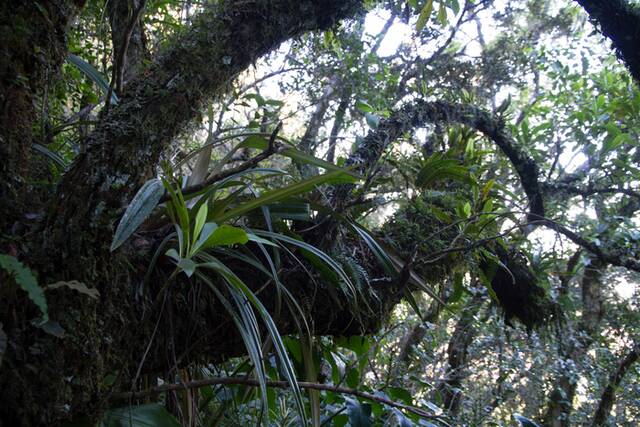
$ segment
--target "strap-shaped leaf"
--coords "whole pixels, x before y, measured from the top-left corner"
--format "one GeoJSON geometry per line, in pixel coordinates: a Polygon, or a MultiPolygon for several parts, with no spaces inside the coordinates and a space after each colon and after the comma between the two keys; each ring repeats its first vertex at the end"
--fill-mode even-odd
{"type": "MultiPolygon", "coordinates": [[[[90,64],[79,57],[75,55],[69,53],[67,60],[74,65],[91,80],[107,95],[109,91],[109,84],[104,76],[90,64]]],[[[114,105],[118,103],[118,97],[112,90],[110,103],[114,105]]]]}
{"type": "Polygon", "coordinates": [[[117,227],[110,250],[113,251],[123,244],[149,215],[159,202],[164,192],[164,187],[162,183],[159,179],[155,178],[146,182],[137,193],[127,208],[117,227]]]}
{"type": "MultiPolygon", "coordinates": [[[[326,170],[341,171],[354,177],[358,177],[358,175],[349,169],[342,168],[334,164],[305,153],[294,148],[287,148],[278,153],[284,156],[301,163],[308,164],[322,168],[326,170]]],[[[253,135],[246,138],[239,146],[264,150],[268,149],[268,142],[266,138],[258,135],[253,135]]]]}
{"type": "Polygon", "coordinates": [[[321,175],[316,176],[288,186],[267,192],[259,197],[244,203],[223,213],[214,219],[217,222],[222,222],[242,215],[261,206],[278,202],[300,194],[306,193],[314,190],[316,186],[324,184],[351,183],[355,182],[354,177],[348,174],[343,170],[337,170],[321,175]]]}

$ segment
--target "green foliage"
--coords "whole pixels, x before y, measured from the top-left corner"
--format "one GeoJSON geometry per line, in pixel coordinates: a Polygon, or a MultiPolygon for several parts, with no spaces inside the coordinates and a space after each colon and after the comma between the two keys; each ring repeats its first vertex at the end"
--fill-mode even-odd
{"type": "Polygon", "coordinates": [[[162,405],[155,403],[111,409],[106,412],[97,426],[101,427],[177,427],[181,425],[162,405]]]}
{"type": "Polygon", "coordinates": [[[123,244],[144,221],[151,213],[161,198],[164,193],[164,188],[161,181],[154,178],[144,183],[128,206],[119,223],[112,242],[110,250],[113,251],[123,244]]]}
{"type": "Polygon", "coordinates": [[[10,255],[0,254],[0,267],[8,273],[19,287],[27,293],[29,298],[38,308],[42,315],[42,324],[46,323],[49,319],[47,303],[43,288],[38,285],[36,278],[31,270],[16,258],[10,255]]]}
{"type": "MultiPolygon", "coordinates": [[[[527,203],[512,166],[491,138],[465,126],[448,124],[446,116],[419,129],[404,129],[397,141],[384,141],[384,120],[420,99],[455,101],[491,110],[541,170],[547,217],[572,229],[604,251],[637,259],[640,251],[637,211],[640,96],[637,85],[591,32],[577,6],[546,1],[512,1],[504,9],[487,2],[394,0],[364,3],[374,11],[319,34],[308,34],[288,44],[285,51],[256,62],[256,72],[244,74],[202,112],[202,122],[177,139],[161,157],[168,160],[162,175],[143,184],[118,223],[110,249],[114,252],[140,230],[157,240],[146,283],[167,263],[175,269],[160,293],[179,280],[205,283],[211,298],[223,304],[244,342],[249,356],[211,365],[187,368],[196,378],[236,374],[259,379],[259,397],[240,384],[191,390],[193,401],[184,404],[183,413],[198,412],[189,422],[201,425],[302,425],[307,412],[327,425],[512,425],[531,426],[546,409],[554,377],[580,385],[569,420],[576,425],[588,422],[621,350],[638,336],[637,292],[630,291],[638,276],[602,267],[599,333],[590,338],[580,329],[585,311],[581,280],[595,268],[587,253],[569,270],[566,260],[577,249],[566,238],[526,223],[527,203]],[[307,338],[316,320],[306,318],[307,301],[296,301],[280,276],[294,269],[309,270],[309,281],[331,291],[331,301],[319,301],[328,313],[370,314],[380,296],[401,281],[405,298],[370,337],[307,338]],[[329,391],[302,394],[297,378],[366,391],[443,416],[427,420],[411,412],[329,391]],[[370,140],[389,147],[362,178],[343,165],[357,163],[351,154],[368,131],[383,138],[370,140]],[[275,322],[281,305],[294,312],[299,334],[281,338],[275,322]],[[564,308],[554,335],[533,328],[557,306],[564,308]],[[519,316],[526,325],[505,331],[491,301],[500,303],[508,319],[519,316]],[[558,350],[575,341],[589,344],[582,358],[558,357],[558,350]],[[290,161],[324,169],[324,174],[301,179],[290,161]],[[257,166],[242,168],[246,161],[270,148],[275,143],[275,154],[257,166]],[[297,148],[298,138],[312,129],[311,153],[297,148]],[[293,392],[268,388],[268,380],[286,379],[293,392]],[[336,186],[349,183],[348,197],[336,204],[336,186]],[[462,395],[457,410],[447,399],[447,389],[462,395]],[[282,135],[267,132],[282,120],[282,135]],[[335,163],[324,155],[333,147],[335,163]],[[211,182],[231,169],[237,172],[211,182]],[[633,294],[622,299],[620,288],[633,294]],[[245,278],[256,273],[256,284],[245,278]],[[199,184],[199,192],[185,190],[199,184]]],[[[42,186],[50,186],[84,148],[84,140],[102,118],[100,96],[108,92],[110,45],[107,13],[102,2],[88,2],[68,36],[70,55],[59,82],[52,81],[42,99],[43,123],[37,123],[48,140],[32,147],[59,166],[42,186]]],[[[152,53],[166,45],[204,7],[204,3],[157,0],[146,2],[145,23],[152,53]]],[[[73,280],[40,288],[30,270],[13,257],[1,255],[0,265],[48,319],[44,290],[65,287],[94,299],[98,291],[73,280]]],[[[102,425],[176,425],[176,421],[158,404],[109,410],[102,425]]],[[[620,387],[612,424],[635,425],[640,418],[636,368],[620,387]]],[[[7,325],[0,325],[0,354],[5,354],[7,325]]],[[[216,62],[206,71],[215,74],[216,62]]]]}
{"type": "MultiPolygon", "coordinates": [[[[78,56],[77,55],[69,54],[67,60],[78,68],[82,72],[93,82],[99,87],[102,92],[106,95],[109,93],[109,84],[106,78],[90,64],[78,56]]],[[[119,101],[117,96],[112,90],[111,95],[111,103],[115,105],[119,101]]]]}

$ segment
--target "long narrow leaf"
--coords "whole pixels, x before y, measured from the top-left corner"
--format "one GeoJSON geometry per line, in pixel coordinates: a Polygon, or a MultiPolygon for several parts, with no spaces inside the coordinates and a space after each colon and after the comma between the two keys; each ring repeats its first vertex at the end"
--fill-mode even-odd
{"type": "Polygon", "coordinates": [[[316,186],[324,184],[349,183],[355,182],[354,178],[343,171],[334,171],[325,174],[313,177],[280,189],[270,191],[265,193],[259,197],[244,203],[223,213],[217,218],[215,218],[216,222],[223,222],[242,215],[264,205],[278,202],[294,196],[312,191],[316,186]]]}
{"type": "Polygon", "coordinates": [[[300,416],[302,421],[302,425],[306,425],[306,416],[300,387],[299,387],[291,361],[288,356],[285,346],[274,322],[270,314],[253,292],[230,270],[223,264],[217,260],[212,260],[211,262],[201,265],[210,268],[216,271],[226,280],[228,284],[234,287],[244,295],[258,311],[267,328],[282,366],[285,377],[292,389],[294,399],[300,416]]]}
{"type": "Polygon", "coordinates": [[[144,183],[127,208],[117,227],[110,250],[113,251],[125,242],[150,214],[157,205],[161,198],[164,192],[164,188],[162,182],[155,178],[144,183]]]}
{"type": "Polygon", "coordinates": [[[68,164],[60,155],[50,150],[46,147],[36,143],[32,143],[32,149],[39,152],[50,159],[55,163],[62,169],[65,169],[68,164]]]}
{"type": "MultiPolygon", "coordinates": [[[[74,65],[92,81],[102,90],[105,95],[109,92],[109,84],[106,78],[97,70],[90,64],[79,57],[70,53],[67,57],[67,60],[74,65]]],[[[118,98],[112,90],[110,103],[114,105],[118,103],[118,98]]]]}
{"type": "Polygon", "coordinates": [[[322,260],[330,267],[347,286],[353,298],[355,298],[357,294],[356,288],[342,268],[342,267],[327,254],[318,248],[307,243],[282,234],[256,230],[255,234],[271,238],[271,239],[288,243],[308,251],[322,260]]]}
{"type": "MultiPolygon", "coordinates": [[[[359,179],[359,176],[353,172],[321,159],[315,157],[293,148],[288,148],[278,153],[300,163],[303,163],[313,165],[331,171],[341,171],[354,177],[359,179]]],[[[252,135],[245,139],[240,145],[246,147],[264,150],[268,149],[268,142],[266,138],[258,135],[252,135]]]]}

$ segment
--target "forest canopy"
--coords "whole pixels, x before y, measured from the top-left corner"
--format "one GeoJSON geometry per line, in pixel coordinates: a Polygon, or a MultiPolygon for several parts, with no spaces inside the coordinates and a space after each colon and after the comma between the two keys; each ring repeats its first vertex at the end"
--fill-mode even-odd
{"type": "Polygon", "coordinates": [[[640,291],[640,32],[640,4],[633,0],[42,0],[0,3],[0,402],[0,426],[234,426],[238,425],[385,426],[634,426],[640,424],[640,291]]]}

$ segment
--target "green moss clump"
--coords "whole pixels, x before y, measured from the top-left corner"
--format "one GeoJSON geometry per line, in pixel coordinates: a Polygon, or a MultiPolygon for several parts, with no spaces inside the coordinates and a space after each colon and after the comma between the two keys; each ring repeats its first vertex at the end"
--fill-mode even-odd
{"type": "Polygon", "coordinates": [[[445,279],[451,272],[456,263],[460,261],[461,257],[459,253],[441,254],[451,243],[458,234],[458,229],[447,221],[445,216],[454,217],[455,195],[450,193],[435,192],[423,194],[408,201],[406,205],[401,207],[382,228],[383,240],[397,253],[407,261],[415,251],[414,271],[429,283],[438,283],[445,279]]]}

